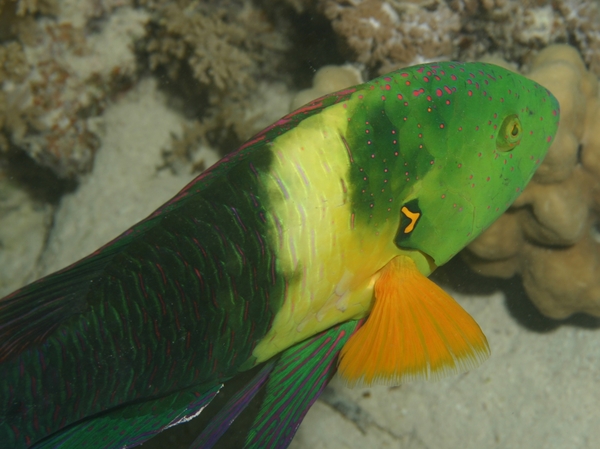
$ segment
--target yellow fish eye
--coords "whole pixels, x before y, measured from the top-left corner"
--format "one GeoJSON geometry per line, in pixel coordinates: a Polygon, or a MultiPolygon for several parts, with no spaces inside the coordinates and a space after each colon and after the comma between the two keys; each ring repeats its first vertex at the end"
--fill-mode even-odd
{"type": "Polygon", "coordinates": [[[516,114],[511,114],[505,118],[500,128],[497,138],[497,149],[500,151],[510,151],[520,143],[523,132],[521,122],[516,114]]]}

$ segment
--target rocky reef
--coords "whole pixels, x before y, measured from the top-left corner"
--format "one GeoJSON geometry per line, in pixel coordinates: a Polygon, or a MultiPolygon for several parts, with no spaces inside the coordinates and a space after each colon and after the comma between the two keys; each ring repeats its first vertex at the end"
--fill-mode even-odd
{"type": "Polygon", "coordinates": [[[90,170],[101,139],[98,120],[107,103],[132,87],[143,76],[154,76],[171,94],[173,107],[178,108],[191,120],[164,153],[166,165],[199,164],[193,154],[200,143],[211,144],[227,151],[260,129],[274,116],[257,107],[265,96],[280,95],[308,86],[313,71],[326,64],[353,63],[367,78],[410,64],[441,59],[473,60],[491,54],[527,69],[537,52],[551,43],[569,43],[578,49],[591,73],[600,74],[599,29],[600,18],[597,3],[588,1],[502,0],[284,0],[234,0],[218,1],[162,0],[47,1],[1,0],[0,9],[0,150],[5,154],[11,151],[25,152],[39,164],[50,168],[59,178],[76,178],[90,170]]]}

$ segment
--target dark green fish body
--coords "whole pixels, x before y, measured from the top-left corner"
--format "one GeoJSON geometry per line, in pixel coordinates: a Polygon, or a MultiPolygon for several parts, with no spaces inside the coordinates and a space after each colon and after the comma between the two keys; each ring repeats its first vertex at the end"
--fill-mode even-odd
{"type": "MultiPolygon", "coordinates": [[[[199,182],[189,187],[188,194],[83,261],[33,284],[4,300],[7,308],[14,302],[15,323],[3,329],[5,362],[0,365],[0,391],[21,392],[2,396],[0,409],[6,418],[1,427],[0,441],[11,441],[10,447],[22,447],[77,420],[127,402],[163,395],[193,385],[211,387],[236,374],[240,366],[249,359],[256,344],[267,332],[284,295],[285,280],[276,267],[275,253],[266,238],[265,214],[268,206],[258,192],[247,188],[255,174],[240,164],[232,164],[207,182],[199,182]],[[20,296],[38,295],[34,310],[22,310],[19,306],[20,296]]],[[[261,170],[261,159],[268,165],[269,153],[255,149],[252,160],[256,170],[261,170]]]]}
{"type": "MultiPolygon", "coordinates": [[[[268,398],[248,439],[248,447],[261,447],[270,431],[274,447],[286,447],[306,410],[335,370],[336,354],[372,308],[373,286],[393,258],[407,258],[425,276],[459,251],[510,205],[538,167],[557,128],[558,106],[551,94],[534,82],[500,68],[482,64],[439,63],[405,69],[317,100],[285,117],[193,181],[168,203],[95,253],[0,300],[0,440],[12,448],[45,447],[133,447],[167,427],[194,417],[207,405],[225,381],[260,363],[267,362],[247,391],[226,407],[216,422],[230,422],[258,388],[265,384],[268,398]],[[275,413],[286,417],[280,427],[271,422],[275,413]]],[[[210,447],[222,432],[218,425],[200,436],[200,447],[210,447]]]]}

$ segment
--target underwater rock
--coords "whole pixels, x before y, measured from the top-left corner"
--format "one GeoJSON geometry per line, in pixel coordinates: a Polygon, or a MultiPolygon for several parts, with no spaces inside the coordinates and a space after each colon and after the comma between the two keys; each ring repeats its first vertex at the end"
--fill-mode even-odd
{"type": "Polygon", "coordinates": [[[597,129],[600,122],[600,106],[597,77],[587,70],[576,49],[565,45],[554,45],[543,50],[534,61],[529,76],[552,91],[559,100],[561,107],[561,119],[557,136],[545,160],[531,182],[509,211],[473,242],[463,254],[472,268],[483,275],[509,278],[517,274],[522,276],[524,286],[529,296],[542,313],[550,317],[560,319],[580,311],[600,317],[600,241],[598,230],[600,202],[600,140],[597,129]]]}
{"type": "Polygon", "coordinates": [[[493,53],[504,59],[528,66],[539,51],[548,45],[561,42],[570,42],[577,47],[594,73],[600,74],[600,14],[597,2],[586,0],[459,0],[305,0],[303,5],[297,0],[293,4],[297,8],[319,11],[331,21],[334,30],[347,51],[349,60],[362,63],[376,74],[382,74],[401,67],[423,62],[446,59],[465,60],[478,59],[487,54],[493,53]]]}
{"type": "MultiPolygon", "coordinates": [[[[91,169],[95,152],[99,145],[98,136],[91,129],[90,122],[101,113],[108,97],[131,83],[136,77],[136,59],[132,43],[143,35],[148,13],[128,5],[132,2],[72,2],[65,0],[57,0],[52,15],[41,15],[35,20],[25,14],[28,10],[22,1],[10,21],[15,27],[16,39],[0,45],[0,57],[5,60],[19,61],[0,74],[0,130],[4,135],[2,148],[6,150],[9,145],[23,150],[41,165],[51,168],[60,178],[71,178],[91,169]]],[[[2,10],[5,21],[10,7],[2,10]]]]}
{"type": "Polygon", "coordinates": [[[313,100],[329,93],[362,83],[364,82],[360,72],[357,68],[351,65],[338,66],[328,65],[320,68],[315,74],[313,80],[313,85],[310,89],[305,89],[297,93],[293,99],[291,104],[290,111],[295,110],[313,100]]]}

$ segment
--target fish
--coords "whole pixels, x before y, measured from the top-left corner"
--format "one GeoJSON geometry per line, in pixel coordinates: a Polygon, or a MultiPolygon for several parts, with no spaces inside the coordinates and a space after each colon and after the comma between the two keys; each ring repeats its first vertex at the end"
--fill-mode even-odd
{"type": "Polygon", "coordinates": [[[486,63],[437,62],[404,68],[313,101],[283,117],[197,177],[164,205],[86,258],[21,288],[0,301],[0,440],[10,448],[133,448],[164,430],[197,417],[220,392],[224,384],[247,374],[250,379],[217,411],[190,448],[212,448],[246,406],[262,394],[262,401],[245,438],[245,448],[284,448],[289,445],[304,416],[336,371],[347,385],[397,384],[414,379],[434,379],[475,368],[490,355],[486,337],[472,317],[447,293],[427,278],[437,267],[447,262],[502,214],[521,193],[543,159],[556,134],[560,113],[558,101],[546,88],[514,72],[486,63]]]}

